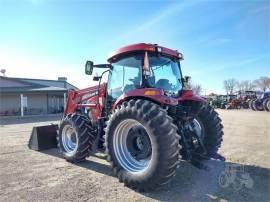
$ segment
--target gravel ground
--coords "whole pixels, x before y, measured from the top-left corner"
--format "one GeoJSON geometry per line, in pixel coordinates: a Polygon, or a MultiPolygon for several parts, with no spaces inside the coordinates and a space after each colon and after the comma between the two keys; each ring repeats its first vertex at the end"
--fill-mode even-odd
{"type": "Polygon", "coordinates": [[[56,149],[52,149],[41,152],[32,151],[28,149],[27,145],[33,125],[41,125],[55,122],[56,117],[39,118],[29,119],[18,120],[14,119],[6,120],[1,120],[0,131],[0,201],[47,201],[51,200],[56,201],[101,201],[105,200],[110,201],[150,201],[154,200],[171,201],[270,201],[270,113],[264,112],[257,112],[246,110],[230,110],[232,111],[218,110],[223,121],[225,134],[221,152],[227,159],[226,163],[210,161],[206,162],[211,170],[208,171],[200,170],[184,162],[181,163],[176,176],[169,185],[153,192],[139,193],[128,188],[119,183],[117,178],[113,177],[110,169],[102,154],[95,157],[88,158],[87,161],[76,165],[68,163],[59,156],[56,149]],[[219,179],[225,179],[228,184],[220,184],[219,179]]]}

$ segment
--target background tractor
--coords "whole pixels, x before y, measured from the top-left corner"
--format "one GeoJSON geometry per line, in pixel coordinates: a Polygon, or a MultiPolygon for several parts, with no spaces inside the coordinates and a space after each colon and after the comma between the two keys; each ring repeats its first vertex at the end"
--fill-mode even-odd
{"type": "Polygon", "coordinates": [[[227,102],[226,95],[216,95],[216,96],[211,98],[209,102],[210,106],[212,106],[214,108],[218,108],[225,109],[226,107],[227,102]]]}
{"type": "Polygon", "coordinates": [[[265,110],[266,111],[270,111],[270,91],[268,92],[266,92],[262,94],[260,98],[254,99],[252,102],[252,109],[257,111],[261,111],[265,110]]]}
{"type": "Polygon", "coordinates": [[[217,152],[221,144],[223,134],[221,120],[218,115],[207,103],[204,99],[196,95],[186,87],[190,77],[183,77],[180,66],[180,61],[184,58],[180,52],[153,44],[146,44],[142,43],[123,47],[115,51],[108,59],[108,64],[95,65],[92,61],[86,61],[85,73],[89,75],[93,74],[93,68],[100,68],[104,70],[101,76],[93,76],[94,81],[99,81],[98,85],[85,89],[69,92],[67,104],[57,137],[59,149],[66,160],[75,163],[82,161],[92,153],[104,151],[115,175],[126,185],[137,190],[144,191],[153,189],[167,183],[176,173],[176,169],[183,159],[199,167],[203,167],[202,160],[214,158],[224,160],[217,152]],[[107,82],[101,83],[101,79],[107,75],[107,82]]]}
{"type": "Polygon", "coordinates": [[[256,91],[251,91],[251,90],[249,91],[242,91],[244,92],[239,91],[238,94],[242,100],[242,105],[244,109],[252,108],[251,107],[252,100],[253,100],[257,98],[256,93],[256,91]]]}
{"type": "Polygon", "coordinates": [[[226,98],[227,100],[226,109],[241,109],[242,105],[242,101],[237,95],[231,94],[229,95],[227,95],[226,98]]]}
{"type": "Polygon", "coordinates": [[[240,99],[237,95],[233,94],[229,94],[224,96],[225,100],[224,105],[225,103],[225,108],[228,109],[241,109],[242,105],[242,102],[241,97],[240,99]]]}

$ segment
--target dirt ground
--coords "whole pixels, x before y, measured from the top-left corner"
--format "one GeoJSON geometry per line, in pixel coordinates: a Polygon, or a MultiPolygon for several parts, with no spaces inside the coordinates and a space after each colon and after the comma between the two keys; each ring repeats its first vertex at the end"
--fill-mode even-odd
{"type": "MultiPolygon", "coordinates": [[[[248,110],[233,110],[229,111],[219,110],[218,111],[223,121],[225,134],[221,152],[227,159],[226,163],[210,161],[206,162],[211,169],[208,171],[200,170],[185,162],[181,163],[176,176],[169,185],[153,192],[139,193],[124,186],[114,177],[107,163],[102,156],[88,158],[86,162],[75,165],[67,162],[59,156],[56,149],[52,149],[41,152],[29,150],[27,146],[31,130],[34,125],[41,125],[56,122],[56,118],[51,117],[40,120],[46,122],[37,122],[31,123],[34,119],[13,120],[1,120],[0,133],[0,201],[88,201],[150,201],[154,200],[169,201],[270,201],[270,113],[264,112],[256,112],[248,110]]],[[[40,121],[36,117],[33,121],[40,121]]]]}

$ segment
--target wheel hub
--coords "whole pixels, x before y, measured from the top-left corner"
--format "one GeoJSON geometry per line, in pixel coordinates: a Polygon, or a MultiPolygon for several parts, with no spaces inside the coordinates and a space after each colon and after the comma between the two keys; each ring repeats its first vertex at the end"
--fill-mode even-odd
{"type": "Polygon", "coordinates": [[[200,122],[200,121],[195,118],[192,119],[187,122],[187,123],[186,127],[189,132],[191,140],[190,138],[190,140],[194,150],[200,150],[205,151],[204,142],[204,130],[200,122]]]}
{"type": "Polygon", "coordinates": [[[147,158],[151,155],[151,143],[146,131],[145,130],[142,126],[133,126],[128,133],[127,140],[127,147],[131,155],[137,160],[141,160],[147,158]]]}
{"type": "Polygon", "coordinates": [[[113,146],[115,155],[118,161],[124,169],[130,172],[135,172],[135,173],[144,171],[149,165],[152,158],[152,152],[151,141],[149,135],[146,128],[142,124],[137,121],[133,119],[128,119],[119,123],[115,130],[113,138],[113,146]]]}
{"type": "Polygon", "coordinates": [[[198,139],[204,138],[202,136],[202,128],[198,120],[194,118],[193,119],[188,121],[187,124],[187,126],[188,130],[192,133],[190,134],[194,134],[192,136],[192,140],[195,145],[198,144],[198,139]]]}
{"type": "Polygon", "coordinates": [[[72,153],[76,152],[78,145],[78,141],[75,130],[74,129],[71,125],[67,125],[63,128],[62,135],[62,143],[65,150],[68,154],[74,154],[72,153]]]}

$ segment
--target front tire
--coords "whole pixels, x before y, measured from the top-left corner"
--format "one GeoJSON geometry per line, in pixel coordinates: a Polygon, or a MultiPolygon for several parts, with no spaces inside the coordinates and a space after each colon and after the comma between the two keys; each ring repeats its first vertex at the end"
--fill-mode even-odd
{"type": "Polygon", "coordinates": [[[91,133],[91,128],[90,123],[86,117],[82,115],[75,113],[74,114],[70,114],[65,117],[62,121],[60,125],[58,136],[57,135],[58,147],[60,152],[67,161],[74,163],[80,162],[85,160],[85,158],[89,156],[91,146],[94,140],[94,139],[91,133]]]}
{"type": "Polygon", "coordinates": [[[161,185],[168,183],[172,177],[176,174],[176,168],[179,162],[179,152],[180,148],[179,141],[180,137],[177,133],[177,128],[173,123],[173,119],[167,115],[167,111],[163,109],[158,105],[147,100],[138,99],[125,102],[115,110],[108,122],[106,130],[106,138],[105,142],[107,158],[113,169],[114,174],[118,177],[120,182],[124,182],[125,185],[140,191],[147,191],[152,190],[161,185]],[[140,133],[143,134],[140,141],[137,141],[137,137],[140,133]],[[144,145],[140,150],[138,145],[144,145]],[[137,144],[137,142],[141,142],[141,144],[137,144]],[[140,129],[142,132],[138,133],[140,129]]]}

